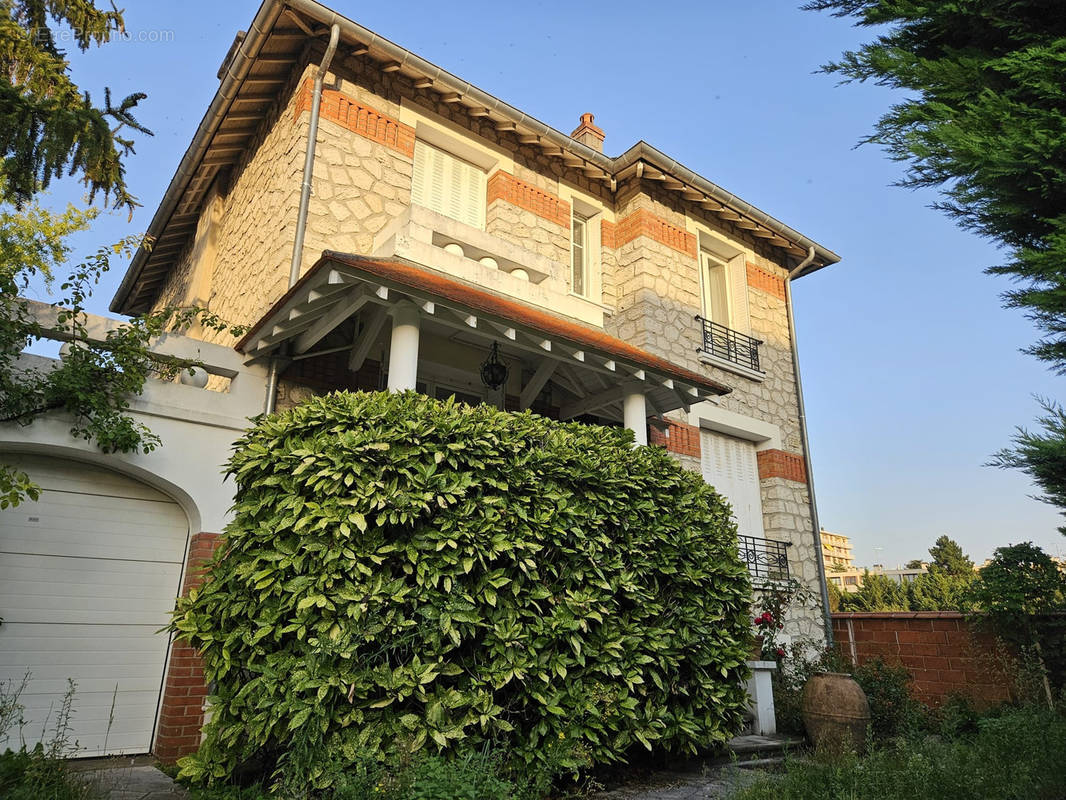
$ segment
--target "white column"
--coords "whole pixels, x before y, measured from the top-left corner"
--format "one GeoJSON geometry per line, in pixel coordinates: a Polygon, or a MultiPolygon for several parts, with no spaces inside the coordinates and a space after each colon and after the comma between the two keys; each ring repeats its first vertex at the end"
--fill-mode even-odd
{"type": "Polygon", "coordinates": [[[634,432],[634,436],[636,445],[647,445],[647,417],[645,395],[640,392],[632,392],[624,395],[623,404],[623,414],[624,426],[634,432]]]}
{"type": "Polygon", "coordinates": [[[747,664],[752,671],[747,683],[748,706],[754,717],[753,724],[753,733],[760,735],[776,735],[776,719],[772,685],[772,671],[778,667],[775,661],[748,661],[747,664]]]}
{"type": "Polygon", "coordinates": [[[389,391],[400,391],[416,389],[420,328],[420,316],[418,307],[409,301],[403,299],[391,309],[392,326],[389,361],[389,369],[387,387],[389,391]]]}

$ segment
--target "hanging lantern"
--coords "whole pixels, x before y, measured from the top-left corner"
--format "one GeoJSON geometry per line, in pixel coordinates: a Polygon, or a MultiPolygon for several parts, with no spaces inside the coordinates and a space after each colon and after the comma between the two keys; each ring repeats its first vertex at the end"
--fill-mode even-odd
{"type": "Polygon", "coordinates": [[[499,389],[506,381],[510,369],[499,358],[498,347],[498,343],[494,342],[491,349],[489,357],[481,364],[480,375],[483,383],[489,388],[493,390],[499,389]]]}

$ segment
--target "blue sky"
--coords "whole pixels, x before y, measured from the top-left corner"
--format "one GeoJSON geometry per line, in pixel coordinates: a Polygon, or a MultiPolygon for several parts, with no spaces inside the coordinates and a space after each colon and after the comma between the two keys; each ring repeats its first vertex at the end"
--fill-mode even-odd
{"type": "MultiPolygon", "coordinates": [[[[1039,410],[1031,395],[1056,396],[1059,380],[1018,350],[1035,339],[1035,330],[1019,313],[1002,309],[998,297],[1008,284],[981,271],[1003,257],[993,245],[956,229],[946,217],[928,208],[935,194],[895,188],[903,169],[874,147],[854,148],[894,97],[876,86],[837,86],[834,78],[814,73],[818,66],[870,36],[842,20],[799,10],[793,2],[587,3],[420,2],[373,4],[332,0],[331,7],[562,131],[574,129],[582,112],[591,111],[607,135],[605,151],[615,155],[642,138],[691,168],[842,255],[842,263],[796,282],[796,314],[819,506],[823,527],[852,537],[858,562],[894,564],[924,555],[937,536],[947,533],[979,561],[1001,545],[1030,539],[1057,555],[1066,553],[1056,510],[1029,497],[1035,490],[1022,475],[981,466],[1019,424],[1029,425],[1039,410]]],[[[253,0],[169,3],[126,0],[129,40],[70,57],[79,84],[101,95],[106,84],[120,97],[135,90],[149,93],[138,117],[157,135],[139,139],[137,155],[127,160],[129,186],[145,205],[128,224],[124,213],[110,214],[78,240],[79,252],[145,229],[217,86],[216,72],[237,30],[247,26],[259,5],[253,0]]],[[[120,263],[101,286],[91,310],[104,313],[125,266],[120,263]]],[[[51,203],[80,198],[80,186],[63,182],[52,188],[51,203]]]]}

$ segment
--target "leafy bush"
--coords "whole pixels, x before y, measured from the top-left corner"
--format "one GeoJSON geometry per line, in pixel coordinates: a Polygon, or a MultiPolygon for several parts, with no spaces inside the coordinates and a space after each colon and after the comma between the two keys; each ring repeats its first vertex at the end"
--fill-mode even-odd
{"type": "MultiPolygon", "coordinates": [[[[558,767],[620,760],[633,745],[687,753],[722,742],[742,727],[751,586],[737,555],[735,527],[724,499],[659,448],[633,447],[631,433],[431,400],[418,394],[337,393],[260,422],[239,443],[228,468],[238,484],[235,514],[204,587],[180,602],[172,627],[202,651],[206,675],[216,686],[204,747],[182,763],[183,775],[197,783],[226,778],[251,756],[282,764],[297,732],[321,761],[364,753],[445,752],[490,740],[528,764],[563,745],[558,767]]],[[[308,786],[330,783],[328,772],[300,756],[308,786]]]]}
{"type": "Polygon", "coordinates": [[[924,707],[910,695],[911,675],[905,667],[888,665],[882,659],[875,659],[849,671],[865,693],[870,706],[872,732],[875,738],[885,739],[918,731],[926,724],[924,707]]]}
{"type": "Polygon", "coordinates": [[[852,754],[832,761],[792,761],[783,775],[766,775],[734,796],[733,800],[928,800],[1021,800],[1025,798],[1056,800],[1062,797],[1066,779],[1066,719],[1054,713],[1024,710],[978,721],[979,733],[954,739],[935,737],[896,739],[890,746],[876,749],[863,759],[852,754]]]}

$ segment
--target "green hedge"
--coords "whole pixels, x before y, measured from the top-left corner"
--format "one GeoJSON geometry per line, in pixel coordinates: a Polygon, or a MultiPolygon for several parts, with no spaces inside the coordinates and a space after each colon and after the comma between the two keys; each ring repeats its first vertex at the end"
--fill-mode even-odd
{"type": "Polygon", "coordinates": [[[202,651],[207,678],[216,686],[205,745],[182,765],[191,780],[227,778],[245,759],[318,746],[342,760],[358,753],[453,749],[488,740],[530,763],[546,759],[562,765],[621,760],[633,745],[687,753],[725,741],[742,725],[751,586],[736,550],[736,530],[723,497],[657,447],[632,448],[631,433],[401,394],[337,393],[263,420],[239,441],[228,468],[238,487],[235,514],[204,587],[180,602],[172,627],[202,651]]]}

